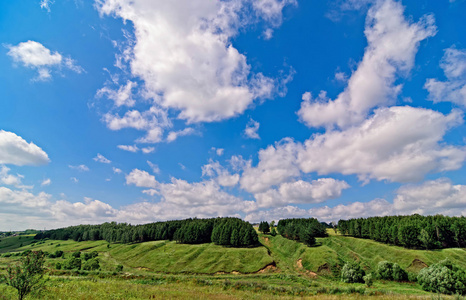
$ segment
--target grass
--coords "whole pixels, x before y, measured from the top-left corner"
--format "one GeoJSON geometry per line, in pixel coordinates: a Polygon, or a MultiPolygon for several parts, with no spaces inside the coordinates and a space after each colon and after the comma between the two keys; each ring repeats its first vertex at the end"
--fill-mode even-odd
{"type": "MultiPolygon", "coordinates": [[[[465,249],[446,249],[433,251],[413,250],[378,243],[373,241],[336,235],[331,230],[329,238],[317,238],[317,246],[311,247],[284,238],[280,236],[260,235],[261,247],[249,248],[228,248],[211,244],[189,245],[178,244],[172,241],[159,241],[136,244],[109,244],[105,241],[88,241],[84,242],[47,240],[33,243],[32,236],[2,238],[0,253],[30,250],[42,250],[50,253],[60,250],[64,251],[66,259],[75,251],[91,252],[98,251],[102,270],[95,272],[51,271],[41,294],[36,294],[31,298],[52,299],[175,299],[181,298],[202,299],[290,299],[297,296],[313,299],[465,299],[436,295],[425,292],[416,283],[401,283],[376,280],[370,289],[363,284],[342,284],[338,279],[339,270],[346,261],[353,260],[360,261],[367,271],[374,270],[378,262],[384,260],[398,263],[404,268],[414,272],[419,270],[411,266],[413,260],[421,261],[429,265],[447,257],[464,268],[466,264],[465,249]],[[276,268],[264,273],[258,271],[271,264],[275,264],[276,268]],[[115,267],[119,264],[125,265],[123,272],[116,274],[115,267]]],[[[13,298],[16,291],[0,282],[0,300],[13,298]]],[[[18,260],[19,256],[0,257],[0,275],[5,272],[7,264],[18,260]]],[[[45,260],[51,270],[56,262],[64,262],[62,258],[45,260]]]]}

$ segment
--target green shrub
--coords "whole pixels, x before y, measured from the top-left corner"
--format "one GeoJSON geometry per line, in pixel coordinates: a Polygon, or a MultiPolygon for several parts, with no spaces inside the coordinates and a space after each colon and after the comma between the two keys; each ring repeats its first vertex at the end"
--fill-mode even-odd
{"type": "Polygon", "coordinates": [[[122,272],[123,270],[123,265],[117,265],[116,268],[116,272],[122,272]]]}
{"type": "Polygon", "coordinates": [[[81,268],[81,260],[80,258],[72,257],[64,263],[63,268],[67,270],[74,270],[72,269],[80,270],[81,268]]]}
{"type": "Polygon", "coordinates": [[[72,257],[76,258],[80,258],[81,256],[81,252],[79,251],[75,251],[77,252],[72,253],[72,257]]]}
{"type": "Polygon", "coordinates": [[[397,263],[394,263],[392,267],[393,280],[398,281],[406,281],[408,280],[408,276],[407,272],[400,267],[397,263]]]}
{"type": "Polygon", "coordinates": [[[360,282],[362,283],[364,282],[363,278],[365,274],[365,272],[361,267],[359,263],[354,262],[346,263],[343,267],[341,273],[341,279],[343,282],[350,283],[356,283],[360,282]]]}
{"type": "Polygon", "coordinates": [[[62,269],[62,264],[59,262],[58,261],[55,265],[55,269],[60,270],[62,269]]]}
{"type": "Polygon", "coordinates": [[[91,271],[95,270],[99,270],[100,268],[99,260],[97,258],[93,258],[88,260],[83,264],[82,269],[85,270],[91,271]]]}
{"type": "Polygon", "coordinates": [[[417,278],[418,282],[424,290],[432,292],[447,294],[457,294],[466,295],[466,274],[464,270],[462,270],[447,260],[443,260],[443,261],[421,270],[417,278]]]}
{"type": "Polygon", "coordinates": [[[376,273],[377,278],[383,280],[393,280],[393,264],[387,261],[382,261],[378,263],[376,273]]]}
{"type": "Polygon", "coordinates": [[[371,273],[368,274],[363,277],[363,279],[364,281],[367,287],[368,287],[372,286],[373,282],[373,277],[371,273]]]}

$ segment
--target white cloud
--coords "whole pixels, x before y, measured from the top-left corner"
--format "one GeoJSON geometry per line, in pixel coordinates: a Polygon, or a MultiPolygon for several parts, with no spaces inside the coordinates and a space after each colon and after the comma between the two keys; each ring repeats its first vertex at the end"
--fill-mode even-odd
{"type": "Polygon", "coordinates": [[[40,165],[47,164],[50,160],[47,154],[39,147],[32,142],[28,143],[22,138],[14,133],[0,130],[0,164],[11,164],[20,166],[27,165],[40,165]]]}
{"type": "Polygon", "coordinates": [[[211,150],[214,151],[215,151],[216,155],[221,156],[224,154],[224,149],[222,148],[218,148],[212,147],[211,150]]]}
{"type": "Polygon", "coordinates": [[[240,155],[235,155],[230,158],[229,162],[234,171],[241,171],[251,167],[252,161],[253,160],[246,160],[240,155]]]}
{"type": "Polygon", "coordinates": [[[99,153],[98,153],[96,157],[92,159],[94,160],[94,161],[107,164],[111,163],[111,161],[99,153]]]}
{"type": "Polygon", "coordinates": [[[113,172],[116,174],[121,174],[122,172],[122,170],[118,168],[114,167],[113,168],[113,172]]]}
{"type": "Polygon", "coordinates": [[[139,151],[139,148],[135,145],[118,145],[117,147],[122,150],[135,153],[135,152],[139,151]]]}
{"type": "Polygon", "coordinates": [[[135,105],[135,100],[133,99],[132,90],[137,87],[137,83],[128,80],[126,84],[119,87],[118,90],[114,90],[106,86],[97,91],[97,97],[101,97],[105,96],[110,99],[114,101],[115,106],[119,107],[124,106],[131,107],[135,105]]]}
{"type": "Polygon", "coordinates": [[[247,138],[256,139],[260,139],[258,132],[260,124],[258,123],[260,122],[255,121],[252,119],[250,119],[244,131],[244,133],[247,138]]]}
{"type": "Polygon", "coordinates": [[[51,184],[52,182],[50,178],[46,178],[48,179],[44,179],[41,184],[41,186],[47,186],[51,184]]]}
{"type": "Polygon", "coordinates": [[[155,150],[155,148],[153,147],[146,147],[141,149],[144,154],[149,154],[154,152],[155,150]]]}
{"type": "Polygon", "coordinates": [[[402,86],[394,84],[398,75],[407,75],[413,66],[420,41],[436,34],[433,15],[424,15],[418,23],[412,23],[403,16],[404,9],[400,2],[396,2],[392,0],[377,1],[377,2],[368,11],[365,33],[368,43],[362,60],[348,81],[346,89],[334,100],[329,99],[325,92],[321,92],[317,98],[312,99],[308,93],[304,100],[298,113],[301,120],[310,127],[318,127],[322,126],[330,128],[336,125],[342,128],[357,124],[363,121],[372,108],[379,106],[383,106],[394,103],[400,91],[402,86]]]}
{"type": "Polygon", "coordinates": [[[50,13],[51,9],[50,11],[50,6],[55,2],[51,0],[41,0],[40,5],[41,9],[45,9],[46,11],[50,13]]]}
{"type": "Polygon", "coordinates": [[[160,170],[157,164],[155,164],[148,160],[147,163],[150,167],[152,169],[153,173],[158,174],[160,173],[160,170]]]}
{"type": "Polygon", "coordinates": [[[291,139],[284,139],[282,142],[278,143],[274,146],[270,146],[265,149],[259,151],[259,164],[255,167],[246,167],[240,180],[240,184],[242,188],[251,193],[258,193],[266,191],[272,186],[282,183],[293,177],[296,177],[300,175],[300,171],[297,162],[297,157],[300,146],[292,141],[291,139]]]}
{"type": "Polygon", "coordinates": [[[163,129],[159,127],[156,127],[149,130],[148,129],[146,136],[138,139],[135,141],[138,143],[158,143],[162,141],[163,129]]]}
{"type": "Polygon", "coordinates": [[[466,185],[454,185],[448,178],[441,178],[436,180],[428,181],[415,185],[405,185],[398,189],[392,203],[382,199],[377,199],[367,202],[354,202],[346,205],[342,204],[332,207],[325,206],[307,210],[292,206],[281,207],[265,211],[258,211],[248,214],[245,219],[254,222],[264,220],[278,220],[283,218],[302,217],[314,217],[321,221],[329,222],[341,219],[345,219],[376,216],[397,215],[408,215],[417,213],[424,215],[430,215],[441,214],[453,216],[466,216],[466,185]]]}
{"type": "Polygon", "coordinates": [[[275,85],[274,80],[264,76],[260,73],[254,74],[250,71],[251,67],[247,64],[245,55],[241,54],[231,43],[231,38],[237,34],[239,28],[261,18],[275,27],[281,23],[281,14],[283,7],[296,1],[287,1],[269,0],[258,3],[246,0],[220,1],[187,0],[174,2],[158,1],[147,1],[101,0],[96,2],[99,12],[103,15],[112,15],[132,22],[134,29],[134,36],[122,55],[121,63],[127,61],[130,66],[131,74],[142,79],[145,83],[146,95],[150,95],[158,105],[179,111],[178,118],[185,119],[188,123],[217,121],[233,117],[244,112],[255,100],[270,97],[275,85]],[[246,7],[252,8],[256,14],[245,13],[246,7]]]}
{"type": "Polygon", "coordinates": [[[24,176],[19,174],[15,175],[9,174],[10,168],[2,165],[0,167],[0,182],[7,185],[11,185],[20,188],[33,188],[26,186],[22,185],[22,181],[21,181],[24,176]]]}
{"type": "Polygon", "coordinates": [[[166,139],[168,143],[175,141],[178,137],[190,135],[196,134],[198,132],[192,128],[189,127],[179,131],[173,131],[168,134],[167,139],[166,139]]]}
{"type": "Polygon", "coordinates": [[[151,107],[150,109],[141,113],[137,110],[133,110],[126,112],[124,116],[122,117],[108,113],[103,116],[103,120],[107,125],[108,128],[112,130],[119,130],[125,128],[133,128],[139,130],[144,130],[148,131],[152,129],[158,129],[162,128],[171,127],[171,123],[168,119],[167,112],[161,109],[151,107]]]}
{"type": "Polygon", "coordinates": [[[137,169],[133,169],[129,174],[125,176],[126,180],[126,184],[130,185],[134,185],[138,187],[155,188],[159,186],[159,184],[153,175],[151,175],[147,172],[142,170],[137,169]]]}
{"type": "Polygon", "coordinates": [[[82,165],[69,165],[69,168],[80,171],[81,172],[89,171],[89,169],[86,165],[80,164],[82,165]]]}
{"type": "Polygon", "coordinates": [[[80,66],[76,65],[75,61],[70,58],[64,58],[60,53],[56,52],[52,53],[48,48],[37,42],[29,40],[29,41],[20,43],[16,46],[8,45],[9,50],[7,54],[17,63],[21,63],[26,67],[34,69],[38,71],[38,75],[36,80],[47,80],[51,78],[51,68],[67,68],[77,73],[81,73],[84,71],[80,66]]]}
{"type": "Polygon", "coordinates": [[[63,200],[56,201],[51,207],[51,212],[53,216],[59,220],[65,220],[70,219],[74,221],[74,222],[81,221],[96,223],[100,223],[104,220],[109,221],[113,221],[117,214],[118,210],[114,209],[108,204],[102,202],[98,200],[94,200],[86,197],[83,202],[79,202],[73,203],[63,200]]]}
{"type": "Polygon", "coordinates": [[[435,102],[449,101],[462,106],[466,106],[466,50],[460,50],[452,47],[445,50],[444,56],[440,65],[444,71],[447,81],[439,81],[436,79],[428,79],[425,84],[425,88],[429,91],[429,99],[435,102]]]}
{"type": "Polygon", "coordinates": [[[70,180],[75,183],[78,183],[80,181],[75,177],[71,177],[70,180]]]}
{"type": "MultiPolygon", "coordinates": [[[[252,3],[257,15],[266,21],[269,22],[272,27],[277,27],[281,25],[282,21],[282,11],[285,6],[290,5],[297,5],[297,0],[253,0],[252,3]]],[[[272,38],[273,34],[273,29],[269,28],[266,28],[263,34],[265,39],[268,40],[272,38]]]]}
{"type": "Polygon", "coordinates": [[[430,214],[460,215],[461,211],[466,212],[466,185],[454,185],[448,178],[442,178],[431,181],[427,181],[418,185],[409,185],[401,187],[397,192],[397,196],[394,198],[393,205],[397,212],[404,214],[412,214],[416,213],[425,215],[430,214]]]}
{"type": "Polygon", "coordinates": [[[466,149],[441,143],[444,135],[448,129],[463,122],[461,113],[457,110],[446,116],[438,112],[420,108],[406,107],[400,107],[382,108],[375,111],[374,115],[359,126],[350,128],[344,131],[332,131],[322,134],[317,134],[305,142],[303,148],[299,153],[298,160],[300,169],[305,173],[316,172],[320,174],[340,173],[345,175],[356,174],[362,180],[376,179],[403,182],[420,181],[427,173],[459,169],[466,158],[466,149]]]}
{"type": "Polygon", "coordinates": [[[346,189],[350,187],[345,181],[336,180],[332,178],[322,178],[308,182],[300,180],[292,182],[282,183],[278,189],[271,189],[265,192],[256,194],[255,195],[258,207],[270,207],[283,206],[294,203],[296,204],[301,203],[301,204],[312,203],[321,203],[331,199],[337,198],[341,196],[342,190],[346,189]]]}
{"type": "Polygon", "coordinates": [[[202,166],[202,176],[215,177],[216,182],[221,186],[230,187],[237,185],[240,177],[239,174],[231,174],[228,170],[221,166],[219,162],[210,160],[208,164],[202,166]]]}

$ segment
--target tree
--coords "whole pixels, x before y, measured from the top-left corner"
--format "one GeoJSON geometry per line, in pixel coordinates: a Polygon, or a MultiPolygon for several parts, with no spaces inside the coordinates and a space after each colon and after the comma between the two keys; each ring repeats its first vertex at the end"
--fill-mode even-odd
{"type": "Polygon", "coordinates": [[[364,282],[365,271],[361,267],[359,263],[353,262],[349,262],[344,265],[341,272],[341,280],[344,282],[349,283],[353,283],[364,282]]]}
{"type": "Polygon", "coordinates": [[[32,251],[25,256],[21,258],[20,263],[13,266],[9,265],[7,269],[6,284],[18,290],[18,299],[22,300],[22,299],[41,283],[45,269],[44,267],[45,255],[42,251],[32,251]]]}
{"type": "Polygon", "coordinates": [[[259,227],[259,231],[265,234],[269,233],[270,231],[270,227],[267,221],[262,221],[261,223],[260,221],[259,227]]]}

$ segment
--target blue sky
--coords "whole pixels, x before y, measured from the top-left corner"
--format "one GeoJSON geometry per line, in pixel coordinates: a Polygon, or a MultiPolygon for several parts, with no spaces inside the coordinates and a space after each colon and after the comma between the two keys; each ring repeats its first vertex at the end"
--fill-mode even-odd
{"type": "Polygon", "coordinates": [[[0,230],[61,227],[76,224],[112,221],[138,223],[193,217],[237,216],[252,222],[292,217],[314,217],[327,222],[351,217],[417,213],[426,214],[466,215],[465,137],[464,112],[466,108],[466,27],[464,23],[465,0],[417,1],[371,0],[303,1],[296,0],[162,1],[129,0],[63,1],[5,1],[0,4],[0,89],[2,93],[0,115],[0,230]]]}

